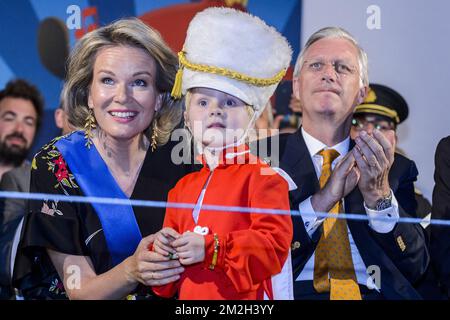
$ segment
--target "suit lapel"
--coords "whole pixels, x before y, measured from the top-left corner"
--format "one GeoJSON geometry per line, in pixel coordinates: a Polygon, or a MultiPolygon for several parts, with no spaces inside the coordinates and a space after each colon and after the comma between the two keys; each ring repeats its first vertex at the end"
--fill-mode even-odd
{"type": "Polygon", "coordinates": [[[312,195],[319,190],[319,184],[312,160],[300,129],[293,134],[289,136],[285,146],[285,150],[282,152],[281,167],[289,174],[296,184],[298,188],[293,192],[291,192],[291,201],[298,209],[298,204],[305,199],[312,195]]]}
{"type": "MultiPolygon", "coordinates": [[[[297,189],[290,192],[289,196],[292,210],[299,210],[299,203],[315,193],[319,189],[319,185],[314,166],[300,129],[296,132],[288,136],[285,144],[281,146],[280,151],[281,155],[280,164],[281,168],[287,172],[297,185],[297,189]]],[[[297,215],[292,215],[293,227],[293,245],[297,244],[299,247],[293,247],[291,252],[292,256],[293,274],[295,280],[303,269],[305,264],[311,256],[315,249],[316,243],[314,243],[307,233],[304,224],[303,219],[297,215]]]]}

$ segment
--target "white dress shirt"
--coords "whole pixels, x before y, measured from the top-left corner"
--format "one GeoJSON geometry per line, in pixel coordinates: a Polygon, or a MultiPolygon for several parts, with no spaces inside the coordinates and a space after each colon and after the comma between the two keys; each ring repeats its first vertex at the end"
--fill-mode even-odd
{"type": "MultiPolygon", "coordinates": [[[[306,132],[302,126],[301,132],[314,165],[318,179],[321,174],[323,158],[317,153],[323,149],[334,149],[339,152],[339,156],[332,162],[332,168],[348,153],[350,141],[349,136],[343,141],[331,147],[329,147],[306,132]]],[[[392,192],[392,206],[382,211],[371,210],[364,204],[368,219],[369,226],[375,231],[379,233],[387,233],[393,230],[398,220],[399,216],[398,202],[392,192]],[[390,221],[373,220],[374,217],[385,217],[390,218],[390,221]]],[[[358,284],[366,285],[370,289],[376,288],[372,278],[368,275],[366,266],[363,261],[349,229],[348,234],[353,263],[358,284]]],[[[307,232],[311,237],[325,219],[324,218],[315,216],[315,212],[311,203],[311,196],[299,204],[299,210],[301,214],[307,213],[301,216],[307,232]]],[[[314,252],[295,281],[313,280],[314,274],[314,263],[315,255],[314,252]]],[[[358,223],[366,223],[368,222],[362,221],[358,223]]]]}

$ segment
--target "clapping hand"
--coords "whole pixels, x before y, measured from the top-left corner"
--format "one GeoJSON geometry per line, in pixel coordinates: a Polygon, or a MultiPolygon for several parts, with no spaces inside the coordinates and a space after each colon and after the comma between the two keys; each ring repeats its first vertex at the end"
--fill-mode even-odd
{"type": "Polygon", "coordinates": [[[359,170],[356,166],[355,158],[351,152],[349,152],[338,162],[333,170],[331,175],[324,187],[310,199],[313,207],[316,212],[329,212],[336,203],[352,191],[358,183],[360,176],[359,170]]]}
{"type": "Polygon", "coordinates": [[[366,204],[369,208],[375,208],[378,200],[389,196],[390,190],[389,179],[388,181],[389,172],[394,160],[394,149],[390,140],[378,130],[374,130],[373,135],[369,135],[366,131],[361,131],[355,140],[356,144],[352,152],[355,158],[357,166],[360,172],[360,177],[358,185],[366,204]]]}

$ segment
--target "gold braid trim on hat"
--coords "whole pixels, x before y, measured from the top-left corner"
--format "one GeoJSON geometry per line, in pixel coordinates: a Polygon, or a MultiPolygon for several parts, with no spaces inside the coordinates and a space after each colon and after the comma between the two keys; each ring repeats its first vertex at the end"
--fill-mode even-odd
{"type": "Polygon", "coordinates": [[[195,64],[188,61],[185,56],[183,51],[178,52],[179,62],[179,68],[177,72],[173,88],[171,94],[175,99],[181,98],[182,94],[181,85],[182,87],[182,78],[184,66],[185,67],[193,71],[215,74],[223,76],[240,81],[248,83],[255,86],[262,87],[268,86],[276,84],[281,81],[285,74],[287,70],[283,69],[279,72],[272,78],[258,78],[249,76],[239,72],[224,68],[200,64],[195,64]]]}
{"type": "Polygon", "coordinates": [[[374,104],[361,104],[356,107],[354,111],[355,115],[357,113],[372,113],[381,115],[386,116],[392,119],[398,124],[400,121],[398,114],[395,110],[379,105],[375,104],[374,104]]]}

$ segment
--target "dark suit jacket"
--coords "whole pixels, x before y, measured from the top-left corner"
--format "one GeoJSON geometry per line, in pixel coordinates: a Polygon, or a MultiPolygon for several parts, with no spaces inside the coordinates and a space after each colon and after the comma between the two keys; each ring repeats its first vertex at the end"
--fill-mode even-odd
{"type": "MultiPolygon", "coordinates": [[[[0,190],[7,191],[28,192],[29,190],[31,166],[27,161],[24,164],[5,173],[2,177],[0,183],[0,190]]],[[[9,199],[5,200],[3,198],[0,204],[0,212],[0,223],[5,224],[23,217],[25,213],[26,207],[26,201],[22,199],[9,199]]]]}
{"type": "MultiPolygon", "coordinates": [[[[25,215],[27,203],[25,199],[9,199],[1,198],[0,201],[0,286],[2,286],[4,292],[11,283],[10,263],[11,261],[11,251],[16,230],[21,220],[25,215]]],[[[0,191],[8,191],[29,192],[30,174],[31,167],[29,163],[25,162],[23,165],[5,173],[0,182],[0,191]]]]}
{"type": "MultiPolygon", "coordinates": [[[[433,192],[432,209],[432,218],[450,220],[450,136],[441,140],[438,145],[435,156],[435,171],[434,176],[435,184],[433,192]]],[[[432,225],[431,236],[431,252],[433,264],[436,266],[440,282],[450,299],[450,227],[446,226],[436,226],[432,225]]]]}
{"type": "MultiPolygon", "coordinates": [[[[381,291],[385,299],[420,299],[421,297],[413,287],[412,283],[418,281],[423,275],[429,263],[429,256],[421,226],[401,223],[396,225],[392,232],[385,234],[380,234],[372,230],[366,221],[349,220],[347,223],[359,251],[366,267],[373,265],[380,267],[381,291]],[[399,244],[399,238],[406,244],[403,252],[399,244]]],[[[291,209],[298,210],[300,203],[317,192],[320,188],[313,163],[302,135],[300,128],[296,133],[279,136],[279,163],[281,168],[289,174],[296,184],[298,188],[290,193],[291,209]]],[[[413,183],[416,179],[418,172],[413,162],[397,153],[389,177],[390,185],[400,206],[400,217],[409,217],[408,212],[415,213],[416,207],[413,183]]],[[[294,230],[293,243],[300,242],[300,247],[292,250],[292,258],[294,277],[296,279],[315,250],[322,231],[320,226],[311,238],[306,231],[301,216],[293,216],[294,230]]],[[[347,213],[366,215],[363,203],[363,198],[357,186],[345,199],[345,209],[347,213]]],[[[258,143],[261,151],[267,143],[267,150],[277,150],[271,145],[277,141],[273,137],[268,140],[258,143]]],[[[273,164],[275,155],[271,154],[270,159],[273,164]]],[[[352,140],[350,148],[355,145],[352,140]]],[[[265,159],[264,155],[259,155],[265,159]]]]}

